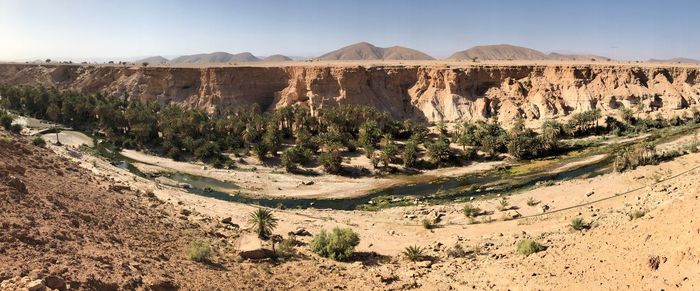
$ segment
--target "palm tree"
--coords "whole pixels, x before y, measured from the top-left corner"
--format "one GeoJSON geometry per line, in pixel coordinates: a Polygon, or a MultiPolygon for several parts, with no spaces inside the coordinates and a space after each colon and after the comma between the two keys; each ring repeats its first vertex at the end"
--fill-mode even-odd
{"type": "Polygon", "coordinates": [[[273,229],[277,226],[277,219],[273,215],[271,210],[262,208],[260,208],[250,214],[249,217],[248,222],[252,229],[257,233],[259,238],[265,240],[269,238],[272,233],[273,229]]]}

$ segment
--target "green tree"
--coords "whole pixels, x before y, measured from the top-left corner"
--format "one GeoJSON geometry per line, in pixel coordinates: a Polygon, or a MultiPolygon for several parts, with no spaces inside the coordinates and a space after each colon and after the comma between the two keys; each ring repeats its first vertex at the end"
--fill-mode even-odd
{"type": "Polygon", "coordinates": [[[405,144],[403,152],[403,162],[404,166],[408,167],[412,167],[416,164],[418,157],[418,147],[415,141],[411,140],[410,140],[405,144]]]}
{"type": "Polygon", "coordinates": [[[430,142],[427,146],[427,154],[431,161],[436,164],[441,165],[445,162],[450,159],[451,153],[449,147],[449,142],[444,138],[438,138],[435,142],[430,142]]]}
{"type": "Polygon", "coordinates": [[[380,144],[382,151],[386,156],[386,158],[390,161],[394,160],[399,151],[399,150],[397,146],[391,138],[390,134],[385,134],[382,139],[380,143],[380,144]]]}
{"type": "Polygon", "coordinates": [[[340,173],[341,169],[342,159],[338,145],[329,145],[319,156],[319,162],[323,167],[325,172],[329,173],[334,174],[340,173]]]}
{"type": "Polygon", "coordinates": [[[551,151],[559,149],[559,140],[563,133],[563,126],[558,122],[554,120],[546,120],[542,126],[542,132],[541,136],[543,145],[543,149],[546,151],[551,151]]]}
{"type": "Polygon", "coordinates": [[[362,124],[359,129],[359,135],[358,142],[362,147],[366,147],[370,146],[375,147],[379,141],[382,135],[381,129],[379,127],[376,121],[371,120],[362,124]]]}
{"type": "Polygon", "coordinates": [[[259,208],[253,212],[249,214],[249,217],[248,221],[249,225],[257,234],[260,239],[267,240],[270,236],[277,225],[278,220],[274,216],[271,210],[263,208],[259,208]]]}
{"type": "Polygon", "coordinates": [[[272,121],[267,123],[263,137],[263,142],[268,150],[273,156],[277,155],[277,150],[281,147],[282,132],[278,128],[277,122],[272,121]]]}

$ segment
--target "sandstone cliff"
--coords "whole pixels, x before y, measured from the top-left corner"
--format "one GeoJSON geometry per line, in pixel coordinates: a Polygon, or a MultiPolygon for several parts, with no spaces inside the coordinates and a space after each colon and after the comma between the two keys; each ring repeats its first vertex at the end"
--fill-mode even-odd
{"type": "Polygon", "coordinates": [[[624,106],[647,113],[657,111],[672,115],[674,111],[697,105],[700,100],[700,68],[686,67],[638,67],[626,65],[512,66],[477,66],[462,68],[414,66],[338,67],[295,66],[275,67],[221,67],[199,68],[97,66],[1,64],[0,69],[0,84],[41,85],[87,92],[103,91],[125,96],[164,103],[173,102],[212,110],[217,107],[238,106],[259,103],[263,109],[271,110],[282,105],[301,104],[313,109],[345,103],[371,105],[398,118],[412,118],[433,121],[475,120],[496,117],[506,124],[519,114],[531,120],[564,117],[573,112],[599,107],[605,115],[624,106]]]}

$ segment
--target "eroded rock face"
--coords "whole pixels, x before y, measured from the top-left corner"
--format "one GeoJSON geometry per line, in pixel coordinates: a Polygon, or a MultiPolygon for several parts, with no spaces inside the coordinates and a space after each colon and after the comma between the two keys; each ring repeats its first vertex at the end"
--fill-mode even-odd
{"type": "Polygon", "coordinates": [[[604,114],[624,107],[647,112],[657,111],[670,112],[696,105],[700,100],[700,68],[688,67],[662,67],[619,65],[480,66],[457,68],[435,66],[317,67],[313,66],[192,68],[53,65],[3,64],[0,68],[0,84],[55,86],[60,89],[72,89],[88,93],[98,91],[113,92],[118,95],[164,103],[173,102],[213,111],[217,108],[258,104],[267,111],[285,105],[300,104],[313,110],[339,104],[361,104],[373,106],[398,118],[410,118],[434,121],[478,120],[494,117],[507,124],[517,115],[532,120],[563,117],[575,112],[599,107],[604,114]]]}

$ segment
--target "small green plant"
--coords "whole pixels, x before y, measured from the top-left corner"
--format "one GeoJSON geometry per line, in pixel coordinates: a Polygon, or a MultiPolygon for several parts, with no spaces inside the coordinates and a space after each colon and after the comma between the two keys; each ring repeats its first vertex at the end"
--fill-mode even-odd
{"type": "Polygon", "coordinates": [[[421,260],[424,256],[423,250],[420,246],[413,245],[405,248],[405,249],[402,253],[408,260],[412,261],[416,261],[421,260]]]}
{"type": "Polygon", "coordinates": [[[39,137],[35,137],[32,141],[32,143],[36,146],[40,147],[44,147],[46,146],[46,142],[43,138],[39,137]]]}
{"type": "Polygon", "coordinates": [[[457,243],[452,247],[447,250],[447,253],[448,257],[459,258],[467,256],[469,253],[464,248],[461,244],[457,243]]]}
{"type": "Polygon", "coordinates": [[[528,206],[535,206],[540,202],[534,199],[536,198],[533,197],[529,197],[526,202],[528,206]]]}
{"type": "Polygon", "coordinates": [[[548,180],[544,182],[543,185],[548,187],[556,185],[556,181],[552,180],[548,180]]]}
{"type": "Polygon", "coordinates": [[[636,209],[629,213],[628,214],[629,219],[632,220],[640,218],[646,215],[646,211],[641,209],[636,209]]]}
{"type": "Polygon", "coordinates": [[[12,116],[0,112],[0,125],[6,130],[10,130],[12,126],[13,119],[12,116]]]}
{"type": "Polygon", "coordinates": [[[517,252],[525,256],[528,256],[534,253],[536,253],[542,251],[546,249],[546,247],[533,240],[529,239],[525,239],[520,241],[517,243],[517,252]]]}
{"type": "Polygon", "coordinates": [[[358,235],[349,228],[341,228],[335,227],[330,233],[324,230],[314,236],[310,243],[310,246],[313,251],[321,256],[333,259],[339,261],[343,261],[349,259],[354,252],[354,248],[358,245],[360,240],[358,235]]]}
{"type": "Polygon", "coordinates": [[[294,256],[296,252],[295,247],[297,244],[296,238],[292,235],[291,235],[287,238],[286,238],[280,242],[276,249],[276,255],[281,258],[290,258],[294,256]]]}
{"type": "Polygon", "coordinates": [[[258,208],[255,212],[250,213],[249,217],[248,222],[251,227],[257,234],[260,239],[268,239],[277,225],[277,219],[273,215],[271,210],[263,208],[258,208]]]}
{"type": "Polygon", "coordinates": [[[570,226],[573,230],[580,231],[584,229],[588,229],[590,226],[589,224],[584,221],[581,217],[576,217],[572,219],[570,223],[570,226]]]}
{"type": "Polygon", "coordinates": [[[187,255],[191,260],[199,262],[207,262],[211,258],[212,252],[211,248],[208,242],[201,240],[194,240],[190,245],[187,250],[187,255]]]}
{"type": "Polygon", "coordinates": [[[500,200],[498,205],[497,206],[497,210],[502,211],[508,210],[509,208],[509,201],[505,197],[500,200]]]}
{"type": "Polygon", "coordinates": [[[481,214],[481,209],[475,206],[470,203],[466,203],[463,209],[465,216],[470,217],[475,217],[481,214]]]}
{"type": "Polygon", "coordinates": [[[11,132],[19,134],[22,130],[23,129],[22,125],[18,124],[12,124],[9,129],[11,132]]]}
{"type": "Polygon", "coordinates": [[[435,228],[436,226],[433,221],[433,220],[427,218],[422,220],[422,224],[424,228],[429,230],[435,228]]]}
{"type": "Polygon", "coordinates": [[[494,220],[491,215],[486,215],[481,218],[481,222],[484,223],[489,223],[494,221],[494,220]]]}

